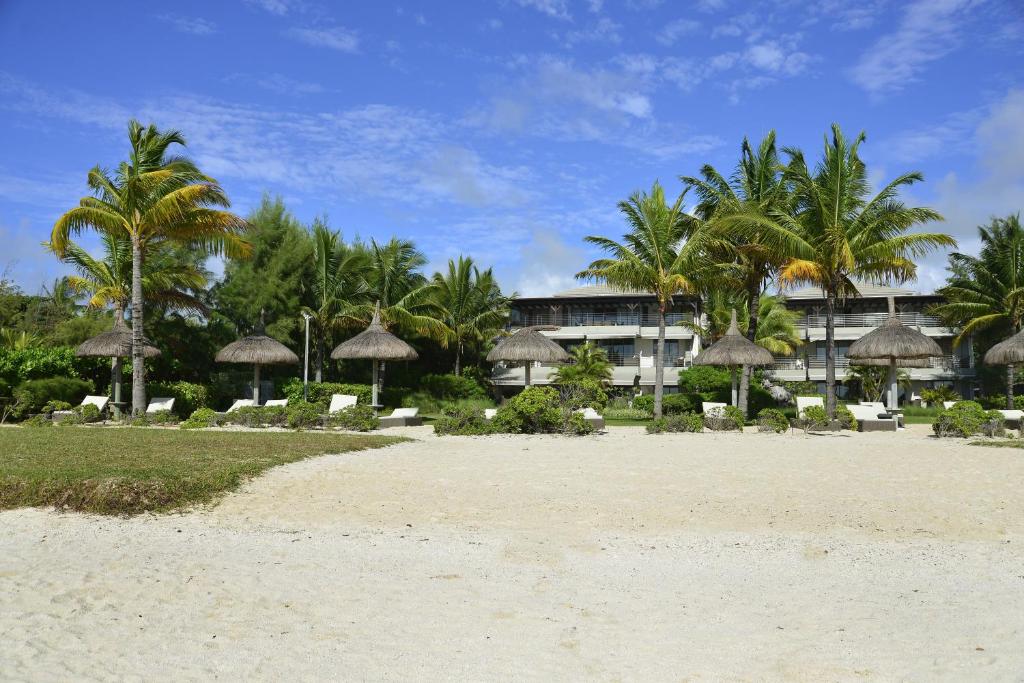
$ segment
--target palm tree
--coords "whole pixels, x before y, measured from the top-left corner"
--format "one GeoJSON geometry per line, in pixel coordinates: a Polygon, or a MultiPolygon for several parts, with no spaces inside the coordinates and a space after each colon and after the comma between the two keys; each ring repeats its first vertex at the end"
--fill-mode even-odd
{"type": "Polygon", "coordinates": [[[696,290],[697,258],[704,246],[696,221],[682,211],[685,190],[670,207],[666,202],[663,188],[656,181],[650,193],[638,192],[618,205],[630,229],[619,242],[606,237],[588,236],[585,240],[608,253],[609,257],[593,261],[588,268],[577,274],[577,278],[601,281],[628,291],[652,293],[656,298],[658,310],[658,339],[655,357],[655,384],[654,417],[661,417],[664,376],[664,356],[666,315],[675,295],[696,290]]]}
{"type": "MultiPolygon", "coordinates": [[[[755,150],[746,137],[741,144],[741,157],[732,175],[728,179],[710,165],[702,166],[699,177],[681,177],[684,184],[694,190],[699,200],[694,212],[722,238],[709,256],[721,264],[721,271],[714,279],[715,289],[730,288],[741,294],[743,307],[750,313],[745,333],[750,341],[757,341],[760,320],[759,299],[768,284],[773,281],[779,268],[792,254],[792,242],[770,239],[772,231],[764,228],[764,221],[791,214],[793,206],[793,197],[777,152],[775,131],[771,130],[755,150]]],[[[737,406],[746,414],[748,403],[750,368],[744,365],[737,406]]]]}
{"type": "Polygon", "coordinates": [[[434,296],[439,309],[440,320],[449,330],[449,343],[455,346],[454,374],[460,375],[463,355],[467,344],[477,344],[494,335],[500,330],[507,319],[511,297],[502,293],[491,269],[480,272],[471,258],[459,256],[458,260],[449,259],[447,274],[435,273],[433,277],[434,296]]]}
{"type": "Polygon", "coordinates": [[[589,340],[571,349],[572,363],[560,366],[551,376],[556,383],[563,384],[583,380],[592,380],[606,386],[612,383],[613,375],[613,365],[608,361],[607,352],[589,340]]]}
{"type": "MultiPolygon", "coordinates": [[[[1024,322],[1024,234],[1018,214],[1002,218],[993,218],[989,226],[979,226],[978,231],[982,246],[977,257],[959,253],[950,254],[948,284],[938,290],[947,302],[931,308],[929,312],[941,318],[948,326],[960,330],[953,342],[956,347],[969,336],[983,334],[995,341],[1008,337],[1020,331],[1024,322]]],[[[1007,365],[1007,408],[1013,409],[1014,365],[1007,365]]]]}
{"type": "Polygon", "coordinates": [[[918,171],[900,175],[871,197],[866,168],[857,152],[866,135],[862,132],[850,143],[837,124],[833,124],[831,141],[826,140],[823,156],[812,173],[799,149],[786,149],[790,159],[787,175],[793,181],[797,204],[794,217],[778,216],[772,221],[778,229],[772,238],[790,242],[798,256],[787,261],[779,271],[782,284],[805,283],[822,288],[826,303],[826,411],[834,419],[836,405],[834,312],[837,299],[859,295],[853,280],[900,284],[916,277],[916,265],[913,260],[937,248],[957,245],[953,237],[940,233],[908,233],[909,228],[920,223],[943,220],[933,209],[904,206],[898,195],[900,189],[924,179],[918,171]]]}
{"type": "Polygon", "coordinates": [[[313,225],[313,257],[315,268],[315,277],[311,286],[315,306],[302,308],[312,319],[316,337],[313,346],[316,359],[315,382],[321,382],[323,378],[323,365],[332,334],[343,326],[344,315],[354,306],[368,303],[369,288],[367,281],[370,265],[367,253],[361,244],[347,245],[338,232],[330,230],[322,220],[316,219],[313,225]]]}
{"type": "MultiPolygon", "coordinates": [[[[784,297],[761,293],[757,308],[758,329],[754,342],[778,356],[791,356],[802,343],[797,323],[802,313],[786,309],[784,297]]],[[[706,297],[704,309],[707,325],[702,326],[695,322],[678,323],[713,343],[725,335],[731,321],[732,312],[736,310],[738,326],[745,335],[749,333],[752,317],[748,312],[746,299],[729,291],[713,290],[706,297]]]]}
{"type": "Polygon", "coordinates": [[[173,145],[185,146],[184,136],[177,130],[161,132],[153,125],[145,127],[133,119],[127,127],[131,150],[128,161],[122,162],[113,174],[97,166],[88,173],[87,182],[93,193],[59,218],[53,228],[50,242],[58,258],[65,255],[71,236],[85,229],[129,238],[132,249],[132,280],[131,298],[133,381],[132,412],[140,415],[146,408],[145,374],[143,336],[144,312],[143,265],[145,254],[157,245],[166,242],[199,246],[211,253],[222,253],[239,258],[248,253],[248,244],[242,239],[247,226],[244,220],[223,209],[229,206],[227,196],[215,181],[202,173],[190,159],[168,153],[173,145]]]}

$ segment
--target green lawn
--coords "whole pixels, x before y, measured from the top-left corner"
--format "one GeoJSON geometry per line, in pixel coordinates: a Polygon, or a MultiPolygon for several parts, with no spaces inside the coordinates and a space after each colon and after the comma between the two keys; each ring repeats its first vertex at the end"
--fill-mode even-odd
{"type": "Polygon", "coordinates": [[[305,432],[278,433],[185,431],[169,429],[77,427],[27,428],[0,428],[0,510],[35,505],[107,514],[135,514],[146,511],[165,511],[211,501],[271,467],[313,456],[387,446],[405,439],[391,437],[305,432]]]}

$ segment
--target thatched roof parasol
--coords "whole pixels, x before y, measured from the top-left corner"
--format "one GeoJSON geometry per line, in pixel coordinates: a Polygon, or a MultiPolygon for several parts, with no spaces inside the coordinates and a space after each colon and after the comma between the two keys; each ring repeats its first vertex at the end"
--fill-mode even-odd
{"type": "MultiPolygon", "coordinates": [[[[915,358],[913,359],[895,359],[896,368],[925,368],[932,367],[929,358],[915,358]]],[[[887,358],[866,358],[862,359],[851,359],[850,366],[883,366],[888,367],[891,361],[887,358]]]]}
{"type": "Polygon", "coordinates": [[[506,337],[502,338],[486,356],[486,360],[493,362],[499,361],[516,362],[523,362],[525,371],[525,385],[530,386],[531,363],[535,361],[548,363],[557,362],[563,362],[569,360],[570,356],[562,347],[541,333],[541,330],[555,330],[559,328],[552,326],[532,326],[525,327],[506,337]]]}
{"type": "MultiPolygon", "coordinates": [[[[97,357],[126,358],[132,356],[132,329],[127,326],[123,318],[116,316],[112,330],[100,334],[87,340],[76,348],[75,355],[79,357],[97,357]]],[[[144,357],[149,358],[159,356],[161,352],[149,340],[144,338],[144,357]]]]}
{"type": "Polygon", "coordinates": [[[730,324],[726,335],[704,350],[694,359],[694,364],[699,365],[730,366],[741,366],[745,365],[756,366],[772,365],[775,361],[773,355],[767,350],[746,339],[739,331],[735,309],[733,310],[730,324]]]}
{"type": "Polygon", "coordinates": [[[1024,363],[1024,330],[995,345],[988,350],[984,356],[983,360],[985,364],[992,365],[1015,365],[1024,363]]]}
{"type": "Polygon", "coordinates": [[[338,345],[331,353],[331,359],[414,360],[418,359],[418,353],[408,344],[384,329],[380,321],[380,307],[378,302],[372,319],[368,327],[354,337],[338,345]]]}
{"type": "Polygon", "coordinates": [[[368,359],[373,361],[372,405],[378,407],[379,376],[380,361],[395,360],[416,360],[419,354],[408,344],[386,330],[380,322],[380,304],[378,300],[371,322],[367,328],[352,338],[338,345],[331,353],[331,358],[336,360],[347,359],[368,359]]]}
{"type": "Polygon", "coordinates": [[[299,364],[299,359],[297,355],[281,343],[265,334],[262,310],[260,323],[254,334],[245,337],[229,344],[219,351],[215,357],[215,362],[240,363],[252,363],[254,367],[253,390],[253,405],[260,406],[259,386],[260,382],[260,366],[266,364],[299,364]]]}

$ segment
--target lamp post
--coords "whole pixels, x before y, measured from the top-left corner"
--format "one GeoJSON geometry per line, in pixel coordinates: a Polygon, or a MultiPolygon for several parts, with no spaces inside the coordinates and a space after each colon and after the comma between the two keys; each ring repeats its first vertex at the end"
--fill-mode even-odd
{"type": "Polygon", "coordinates": [[[302,315],[305,320],[305,344],[304,361],[303,384],[303,398],[304,402],[308,402],[308,381],[309,359],[310,322],[312,316],[303,310],[302,315]]]}

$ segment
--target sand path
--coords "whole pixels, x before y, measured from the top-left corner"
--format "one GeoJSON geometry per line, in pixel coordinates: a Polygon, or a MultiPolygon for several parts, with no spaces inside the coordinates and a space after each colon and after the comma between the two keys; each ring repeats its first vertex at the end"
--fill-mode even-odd
{"type": "Polygon", "coordinates": [[[437,439],[424,430],[409,430],[423,440],[380,450],[318,458],[274,469],[209,510],[125,520],[28,510],[0,513],[0,678],[5,680],[128,679],[583,680],[1024,680],[1024,451],[980,448],[928,438],[923,427],[895,435],[650,435],[625,427],[594,438],[498,437],[437,439]]]}

